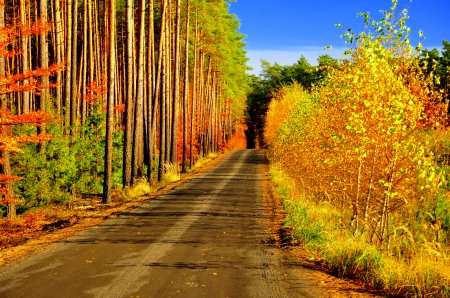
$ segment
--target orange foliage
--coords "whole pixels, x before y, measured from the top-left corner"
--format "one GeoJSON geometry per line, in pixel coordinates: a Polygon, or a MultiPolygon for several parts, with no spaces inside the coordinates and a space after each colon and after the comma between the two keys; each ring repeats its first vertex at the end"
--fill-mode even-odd
{"type": "Polygon", "coordinates": [[[28,234],[33,234],[37,231],[42,231],[43,225],[43,219],[45,215],[42,211],[35,213],[28,213],[24,216],[19,219],[0,219],[0,249],[9,247],[17,245],[21,243],[28,238],[28,234]]]}
{"type": "Polygon", "coordinates": [[[237,124],[235,128],[235,133],[231,138],[226,144],[223,144],[223,148],[234,149],[245,149],[247,144],[247,142],[244,131],[248,129],[246,124],[237,124]]]}
{"type": "MultiPolygon", "coordinates": [[[[0,151],[15,152],[21,152],[19,147],[21,143],[39,142],[51,139],[49,134],[28,135],[22,134],[18,136],[12,132],[12,126],[25,124],[38,126],[45,122],[50,121],[50,114],[38,111],[20,115],[15,115],[8,110],[0,110],[0,151]]],[[[54,64],[47,68],[39,68],[22,73],[13,74],[9,73],[0,76],[0,94],[5,94],[13,92],[23,92],[25,91],[39,94],[39,91],[48,88],[55,86],[51,84],[45,85],[41,84],[39,78],[43,76],[49,76],[53,75],[64,68],[63,64],[54,64]]],[[[0,29],[0,57],[9,57],[22,54],[22,51],[12,51],[8,49],[9,45],[16,41],[19,37],[37,35],[47,31],[51,28],[51,24],[38,21],[31,26],[26,26],[22,24],[16,25],[9,24],[0,29]]],[[[0,204],[12,204],[18,201],[9,197],[7,188],[11,182],[20,179],[20,177],[14,176],[1,175],[0,180],[0,204]]],[[[4,163],[6,159],[1,159],[0,163],[4,163]]],[[[5,4],[0,2],[0,6],[5,4]]]]}
{"type": "Polygon", "coordinates": [[[343,224],[355,234],[366,234],[372,242],[384,248],[389,247],[390,223],[397,220],[401,226],[419,204],[425,204],[423,198],[434,200],[441,191],[444,180],[430,152],[430,145],[421,130],[425,128],[442,128],[446,117],[446,105],[441,104],[441,95],[433,91],[432,80],[424,76],[415,58],[400,48],[386,48],[379,40],[361,37],[356,48],[352,52],[351,59],[336,69],[331,70],[326,84],[309,94],[296,85],[281,89],[270,105],[266,119],[265,138],[270,147],[269,154],[271,161],[280,164],[285,172],[297,182],[297,186],[304,190],[308,198],[320,202],[327,201],[344,214],[343,224]]]}

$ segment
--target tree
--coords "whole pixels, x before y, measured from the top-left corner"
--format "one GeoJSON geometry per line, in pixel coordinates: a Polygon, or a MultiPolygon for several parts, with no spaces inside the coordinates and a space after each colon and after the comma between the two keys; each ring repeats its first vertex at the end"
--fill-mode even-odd
{"type": "Polygon", "coordinates": [[[116,59],[115,54],[116,42],[115,38],[116,34],[116,0],[109,0],[108,4],[109,30],[109,56],[108,79],[107,110],[105,150],[104,161],[105,161],[104,178],[103,188],[102,203],[107,204],[111,203],[112,179],[112,158],[113,142],[112,138],[114,129],[114,101],[116,82],[116,59]]]}
{"type": "MultiPolygon", "coordinates": [[[[48,67],[48,60],[41,59],[41,66],[46,66],[32,70],[26,70],[25,72],[11,73],[5,73],[4,63],[6,58],[21,55],[21,51],[10,50],[9,46],[17,40],[36,35],[40,36],[40,42],[45,41],[45,34],[51,28],[46,21],[45,4],[40,7],[43,17],[30,27],[23,24],[14,25],[12,24],[5,24],[4,14],[5,2],[0,0],[0,96],[1,100],[0,121],[0,144],[2,172],[0,175],[0,193],[2,197],[0,200],[0,204],[7,204],[7,216],[11,218],[16,216],[15,204],[17,201],[13,197],[11,186],[11,182],[21,178],[12,176],[10,170],[10,162],[9,152],[13,151],[20,152],[19,146],[21,143],[34,142],[39,142],[42,144],[50,138],[45,132],[44,126],[45,122],[49,121],[48,116],[44,111],[25,113],[21,115],[15,115],[11,113],[6,104],[6,97],[15,93],[27,93],[31,92],[41,96],[41,105],[45,105],[45,98],[47,89],[52,86],[49,83],[48,77],[63,69],[62,64],[54,64],[48,67]],[[36,135],[14,135],[12,131],[12,126],[26,124],[37,126],[41,128],[40,132],[36,135]]],[[[44,53],[48,53],[45,50],[45,43],[41,43],[44,53]]]]}

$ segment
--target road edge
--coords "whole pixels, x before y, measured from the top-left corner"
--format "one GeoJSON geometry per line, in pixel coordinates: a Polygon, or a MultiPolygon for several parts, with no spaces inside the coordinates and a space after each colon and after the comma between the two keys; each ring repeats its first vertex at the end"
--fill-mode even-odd
{"type": "Polygon", "coordinates": [[[174,188],[208,171],[213,168],[225,158],[235,152],[242,149],[230,149],[222,152],[214,159],[204,164],[193,173],[185,173],[181,174],[181,179],[175,182],[169,184],[161,188],[154,192],[126,202],[120,203],[111,208],[105,209],[99,217],[82,217],[73,225],[56,230],[53,232],[36,237],[16,246],[0,250],[0,267],[3,269],[16,266],[22,263],[40,252],[51,248],[55,243],[62,242],[71,237],[75,236],[88,229],[98,225],[104,221],[111,218],[115,218],[119,212],[132,208],[144,202],[165,194],[174,188]]]}

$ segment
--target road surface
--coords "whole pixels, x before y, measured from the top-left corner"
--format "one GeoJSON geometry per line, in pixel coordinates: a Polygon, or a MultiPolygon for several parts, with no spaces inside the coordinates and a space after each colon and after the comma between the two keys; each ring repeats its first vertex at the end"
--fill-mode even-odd
{"type": "Polygon", "coordinates": [[[51,248],[12,268],[0,269],[0,297],[46,297],[228,297],[328,297],[327,293],[319,287],[308,269],[295,268],[303,278],[293,280],[281,253],[270,243],[264,210],[262,189],[264,150],[240,150],[228,155],[217,166],[178,186],[167,194],[148,201],[74,237],[56,244],[51,248]]]}

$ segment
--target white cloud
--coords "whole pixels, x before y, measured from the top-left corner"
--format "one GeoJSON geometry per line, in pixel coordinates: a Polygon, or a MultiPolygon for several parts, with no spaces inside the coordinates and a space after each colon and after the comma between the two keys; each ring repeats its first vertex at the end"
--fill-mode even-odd
{"type": "Polygon", "coordinates": [[[327,54],[334,58],[339,58],[341,54],[345,51],[345,48],[334,48],[331,50],[326,50],[322,47],[302,47],[291,50],[247,50],[247,56],[250,60],[249,59],[248,65],[254,69],[248,73],[258,75],[262,72],[261,63],[261,59],[265,60],[273,64],[276,62],[281,65],[292,65],[299,60],[302,54],[312,65],[317,65],[317,59],[319,56],[327,54]]]}

